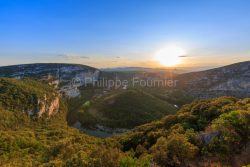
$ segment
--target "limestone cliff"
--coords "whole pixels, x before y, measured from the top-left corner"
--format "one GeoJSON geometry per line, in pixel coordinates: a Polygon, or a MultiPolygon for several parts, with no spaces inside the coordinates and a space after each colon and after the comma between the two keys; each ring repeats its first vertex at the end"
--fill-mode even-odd
{"type": "Polygon", "coordinates": [[[50,117],[52,115],[56,114],[59,110],[59,101],[60,101],[58,96],[56,96],[51,100],[48,99],[46,93],[43,98],[39,99],[38,100],[37,104],[38,106],[37,113],[38,117],[41,117],[42,115],[46,115],[50,117]]]}
{"type": "Polygon", "coordinates": [[[21,112],[25,113],[30,116],[39,117],[40,117],[44,116],[49,117],[53,115],[58,112],[59,108],[59,95],[53,87],[43,83],[39,81],[28,79],[19,80],[8,78],[0,78],[0,108],[10,111],[17,112],[21,112]]]}

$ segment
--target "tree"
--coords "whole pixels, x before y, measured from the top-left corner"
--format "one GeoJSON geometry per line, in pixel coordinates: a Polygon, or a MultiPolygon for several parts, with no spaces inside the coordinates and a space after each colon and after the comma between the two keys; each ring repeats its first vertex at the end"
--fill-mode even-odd
{"type": "Polygon", "coordinates": [[[195,157],[199,150],[197,146],[194,145],[189,142],[185,135],[177,133],[172,133],[166,138],[162,137],[157,140],[157,142],[151,149],[154,160],[158,165],[165,166],[169,166],[182,165],[186,163],[184,162],[195,157]]]}

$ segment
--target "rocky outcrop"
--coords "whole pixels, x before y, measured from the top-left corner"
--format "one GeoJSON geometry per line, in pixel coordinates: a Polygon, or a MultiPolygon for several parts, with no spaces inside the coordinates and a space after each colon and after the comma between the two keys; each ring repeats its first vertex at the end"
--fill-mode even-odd
{"type": "Polygon", "coordinates": [[[44,116],[49,117],[54,114],[58,112],[59,108],[59,93],[52,87],[44,83],[34,80],[27,78],[20,80],[13,79],[9,78],[0,78],[0,107],[6,110],[17,112],[21,112],[29,116],[40,117],[44,116]]]}
{"type": "Polygon", "coordinates": [[[40,117],[45,114],[46,115],[50,117],[52,115],[56,114],[59,110],[59,101],[60,101],[58,96],[54,96],[56,97],[51,101],[47,99],[49,98],[47,98],[46,93],[43,98],[39,99],[38,100],[37,104],[38,106],[37,113],[38,117],[40,117]]]}
{"type": "Polygon", "coordinates": [[[202,132],[200,133],[200,137],[204,144],[206,144],[206,145],[210,143],[214,138],[219,137],[220,133],[221,132],[218,131],[214,132],[206,132],[208,133],[202,132]]]}
{"type": "Polygon", "coordinates": [[[59,97],[56,97],[51,103],[48,109],[48,115],[50,116],[58,112],[59,110],[59,97]]]}

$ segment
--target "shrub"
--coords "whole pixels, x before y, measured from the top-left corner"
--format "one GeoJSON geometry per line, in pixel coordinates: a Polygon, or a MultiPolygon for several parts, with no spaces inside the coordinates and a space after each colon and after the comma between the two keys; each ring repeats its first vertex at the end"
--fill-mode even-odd
{"type": "Polygon", "coordinates": [[[181,165],[185,164],[185,161],[194,158],[196,154],[197,154],[199,150],[197,146],[194,145],[189,142],[185,135],[176,133],[172,134],[166,138],[162,137],[157,140],[157,142],[151,149],[153,156],[154,159],[157,164],[163,166],[170,166],[181,165]]]}

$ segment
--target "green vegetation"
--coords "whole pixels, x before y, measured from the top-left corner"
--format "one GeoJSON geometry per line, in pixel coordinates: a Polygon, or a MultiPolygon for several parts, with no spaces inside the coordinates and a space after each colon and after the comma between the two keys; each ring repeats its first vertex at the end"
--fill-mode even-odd
{"type": "Polygon", "coordinates": [[[120,147],[118,143],[109,141],[109,139],[103,140],[86,135],[73,128],[69,127],[65,119],[65,111],[66,109],[63,103],[59,113],[49,119],[32,119],[23,113],[19,112],[13,112],[0,109],[0,166],[9,166],[17,167],[21,166],[30,167],[36,166],[75,167],[90,167],[94,166],[98,167],[123,166],[131,166],[130,164],[138,165],[136,164],[145,164],[141,167],[148,166],[149,162],[149,159],[138,160],[135,156],[124,153],[119,149],[120,147]]]}
{"type": "Polygon", "coordinates": [[[86,126],[93,126],[96,124],[100,124],[108,127],[115,128],[132,128],[162,117],[166,115],[175,113],[177,109],[172,105],[167,102],[160,99],[144,91],[136,89],[132,89],[128,90],[122,91],[117,91],[108,95],[97,98],[91,101],[87,101],[83,104],[79,113],[80,122],[86,126]]]}
{"type": "MultiPolygon", "coordinates": [[[[62,98],[60,101],[60,108],[58,113],[49,117],[43,117],[39,118],[35,115],[31,117],[22,109],[34,109],[38,102],[30,100],[35,97],[40,98],[45,94],[53,98],[53,88],[39,82],[28,79],[23,80],[5,79],[1,78],[0,83],[1,90],[0,97],[1,101],[0,112],[0,166],[25,166],[30,167],[34,166],[77,167],[85,166],[88,167],[130,167],[169,166],[204,166],[208,165],[221,166],[231,166],[237,162],[237,166],[241,166],[249,164],[250,114],[250,98],[238,99],[231,97],[222,97],[209,100],[199,100],[183,106],[176,114],[168,115],[160,119],[135,128],[131,131],[118,136],[102,139],[89,136],[67,125],[66,116],[68,113],[68,107],[62,98]],[[24,104],[18,103],[15,107],[15,101],[19,101],[24,104]]],[[[128,122],[130,117],[116,113],[115,115],[110,114],[109,110],[110,106],[116,111],[123,112],[121,106],[128,106],[124,99],[129,98],[129,104],[139,108],[141,112],[146,110],[148,114],[144,119],[150,118],[154,106],[156,112],[162,108],[157,108],[161,103],[164,109],[170,105],[163,100],[161,101],[154,96],[146,91],[134,90],[120,91],[115,94],[105,96],[98,98],[94,98],[96,103],[94,105],[92,100],[86,100],[84,104],[79,101],[73,101],[84,109],[88,109],[102,107],[102,112],[103,116],[117,119],[123,117],[128,122]],[[143,101],[139,100],[143,97],[143,101]]],[[[94,89],[84,95],[92,97],[94,89]]]]}
{"type": "MultiPolygon", "coordinates": [[[[150,122],[154,120],[159,119],[166,115],[175,113],[179,107],[192,101],[192,98],[183,91],[168,87],[152,87],[128,86],[125,90],[121,88],[105,88],[86,86],[80,87],[81,96],[68,100],[69,111],[67,118],[70,126],[79,121],[83,128],[87,128],[95,129],[99,124],[110,131],[114,128],[121,128],[130,129],[142,124],[150,122]]],[[[130,82],[132,78],[136,76],[142,78],[158,78],[163,76],[167,76],[170,74],[162,73],[156,73],[133,71],[127,72],[100,72],[100,78],[111,79],[115,80],[116,79],[126,80],[130,82]]],[[[132,83],[128,84],[132,86],[132,83]]]]}
{"type": "Polygon", "coordinates": [[[38,107],[38,102],[39,98],[44,100],[46,95],[46,100],[50,103],[56,96],[57,94],[55,90],[51,87],[38,81],[33,80],[29,79],[18,80],[5,78],[0,78],[0,107],[1,107],[10,111],[19,111],[26,112],[31,110],[32,111],[37,111],[39,106],[38,107]]]}
{"type": "Polygon", "coordinates": [[[154,87],[156,88],[144,88],[143,91],[145,91],[149,93],[157,98],[162,99],[160,100],[166,101],[171,104],[179,106],[181,106],[185,104],[191,103],[193,101],[193,97],[189,96],[188,94],[181,90],[175,89],[167,89],[163,87],[164,88],[158,87],[154,87]]]}
{"type": "MultiPolygon", "coordinates": [[[[119,143],[111,141],[110,143],[110,139],[104,140],[86,135],[73,128],[69,127],[66,121],[67,107],[61,98],[59,113],[50,117],[43,117],[39,118],[35,115],[31,117],[23,111],[18,109],[18,107],[31,108],[36,107],[37,103],[36,101],[29,101],[30,97],[28,93],[32,93],[32,97],[40,97],[45,94],[51,95],[54,92],[52,88],[37,81],[28,79],[22,80],[7,79],[1,78],[1,91],[0,98],[3,105],[0,108],[0,166],[7,167],[11,166],[16,167],[23,166],[27,167],[40,166],[53,166],[58,167],[62,166],[69,167],[79,167],[84,166],[88,167],[97,166],[103,167],[118,166],[129,166],[126,164],[140,164],[141,160],[139,160],[131,154],[124,153],[120,149],[119,143]],[[15,106],[15,100],[23,101],[23,105],[15,106]]],[[[142,164],[148,164],[149,161],[145,159],[142,164]]]]}
{"type": "Polygon", "coordinates": [[[199,156],[201,162],[205,162],[207,160],[212,159],[212,161],[227,164],[233,163],[231,157],[242,152],[249,145],[250,133],[250,99],[237,100],[237,99],[230,97],[221,97],[217,99],[196,101],[190,104],[183,106],[177,114],[167,116],[158,121],[157,121],[138,127],[132,131],[115,138],[119,140],[123,147],[122,146],[123,151],[136,150],[141,146],[140,150],[144,150],[143,153],[137,154],[137,158],[144,154],[149,154],[153,157],[154,162],[161,166],[184,166],[192,164],[199,166],[196,161],[199,156]]]}

